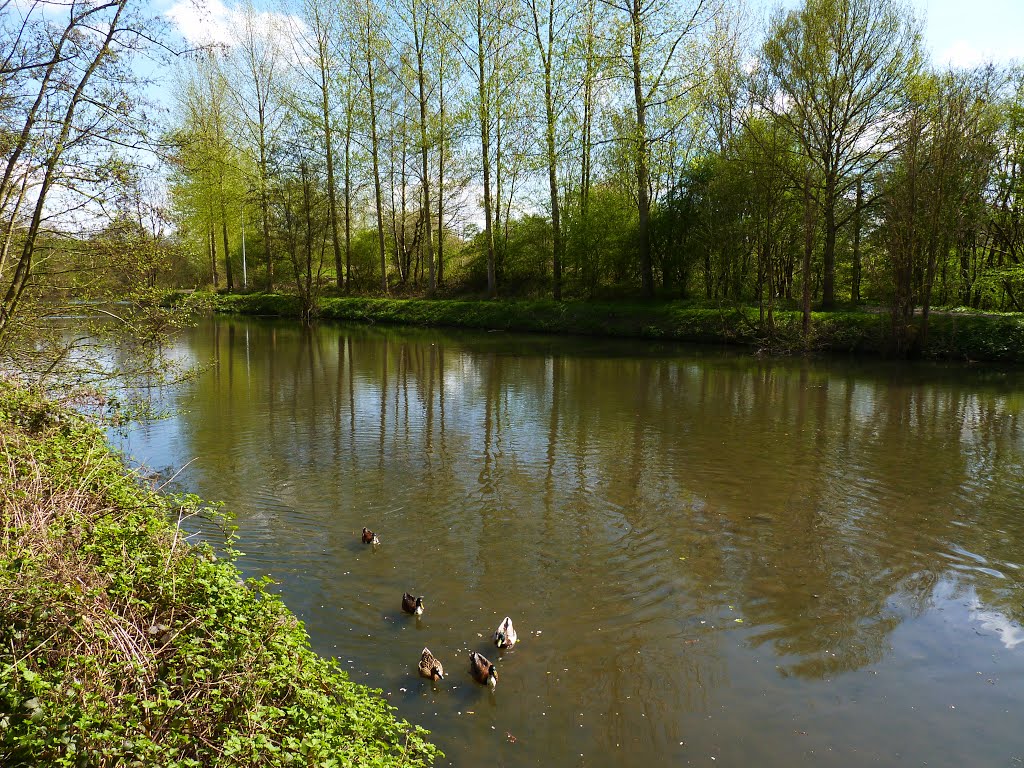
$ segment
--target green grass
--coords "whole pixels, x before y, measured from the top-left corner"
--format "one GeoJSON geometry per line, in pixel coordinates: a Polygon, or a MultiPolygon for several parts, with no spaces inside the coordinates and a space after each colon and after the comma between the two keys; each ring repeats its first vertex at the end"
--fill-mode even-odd
{"type": "Polygon", "coordinates": [[[425,740],[426,731],[395,718],[393,709],[375,691],[350,682],[335,661],[314,655],[303,627],[262,580],[241,581],[230,548],[218,558],[209,547],[186,544],[176,524],[180,516],[203,512],[205,505],[195,497],[173,497],[145,489],[108,448],[102,432],[84,421],[0,380],[0,716],[0,766],[427,766],[440,753],[425,740]]]}
{"type": "MultiPolygon", "coordinates": [[[[893,356],[892,319],[886,311],[849,310],[812,313],[812,331],[808,339],[802,337],[802,316],[799,311],[785,310],[775,312],[775,325],[770,333],[761,323],[757,307],[734,306],[711,307],[682,302],[598,302],[534,300],[479,300],[352,298],[323,298],[319,316],[324,319],[377,323],[653,339],[689,342],[746,345],[766,353],[783,354],[814,352],[893,356]]],[[[1016,363],[1024,363],[1024,315],[995,315],[948,312],[931,315],[927,344],[920,352],[924,357],[1016,363]]],[[[294,297],[278,294],[219,295],[214,302],[218,312],[297,317],[300,307],[294,297]]],[[[909,330],[908,339],[914,339],[916,326],[909,330]]]]}

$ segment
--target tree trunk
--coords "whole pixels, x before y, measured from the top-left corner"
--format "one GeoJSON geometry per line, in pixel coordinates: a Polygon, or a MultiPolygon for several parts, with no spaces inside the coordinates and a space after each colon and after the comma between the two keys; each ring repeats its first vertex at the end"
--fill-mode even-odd
{"type": "Polygon", "coordinates": [[[642,291],[644,298],[654,298],[654,284],[651,254],[650,229],[650,195],[647,153],[646,116],[646,100],[643,91],[641,76],[642,72],[641,52],[643,23],[640,0],[632,0],[631,12],[632,30],[632,68],[636,116],[635,162],[638,188],[639,240],[639,251],[642,291]]]}
{"type": "Polygon", "coordinates": [[[562,264],[563,248],[560,223],[559,194],[557,175],[557,157],[555,139],[555,127],[556,117],[552,89],[552,64],[554,37],[554,0],[548,0],[548,35],[546,56],[541,42],[538,28],[538,42],[544,62],[545,86],[546,133],[549,189],[552,215],[553,259],[552,263],[553,273],[552,295],[555,301],[561,300],[562,264]]]}
{"type": "Polygon", "coordinates": [[[436,288],[436,282],[432,235],[432,224],[430,206],[430,188],[428,154],[427,119],[427,96],[425,80],[424,53],[426,42],[426,28],[421,36],[415,13],[418,4],[414,1],[413,8],[414,14],[413,18],[414,40],[417,56],[417,71],[420,124],[420,144],[422,183],[422,219],[425,225],[425,242],[426,250],[425,257],[428,267],[427,295],[433,294],[436,288]]]}
{"type": "Polygon", "coordinates": [[[328,194],[328,204],[329,222],[332,241],[336,274],[336,284],[339,290],[343,287],[344,280],[343,276],[341,247],[338,227],[337,204],[337,195],[334,170],[333,141],[333,133],[330,120],[329,93],[329,86],[326,63],[321,66],[321,102],[322,118],[324,122],[324,141],[328,194]]]}
{"type": "Polygon", "coordinates": [[[438,186],[438,210],[437,214],[438,226],[437,264],[436,283],[443,286],[444,274],[444,218],[445,142],[445,110],[444,87],[444,66],[442,61],[438,66],[439,122],[440,139],[438,149],[438,169],[439,173],[438,186]]]}
{"type": "Polygon", "coordinates": [[[858,178],[856,190],[856,205],[854,214],[853,251],[853,268],[851,294],[852,301],[856,304],[861,300],[860,292],[861,276],[862,270],[860,249],[861,235],[861,216],[863,204],[863,180],[858,178]]]}
{"type": "Polygon", "coordinates": [[[583,78],[583,118],[581,144],[581,179],[579,208],[581,219],[585,229],[591,182],[591,160],[594,87],[595,73],[594,28],[595,0],[588,0],[586,12],[585,66],[583,78]]]}
{"type": "Polygon", "coordinates": [[[822,310],[832,310],[835,305],[835,290],[834,286],[835,270],[836,226],[836,180],[831,174],[827,179],[824,199],[825,231],[823,258],[822,305],[822,310]]]}
{"type": "Polygon", "coordinates": [[[803,313],[802,332],[805,340],[809,337],[811,321],[811,260],[814,242],[813,211],[811,189],[811,174],[806,173],[804,189],[804,241],[802,287],[803,292],[802,299],[802,309],[803,313]]]}
{"type": "Polygon", "coordinates": [[[384,294],[388,294],[388,284],[384,226],[382,204],[382,194],[379,163],[379,154],[374,77],[372,62],[371,37],[371,22],[368,8],[366,22],[366,61],[371,127],[371,151],[374,181],[375,203],[377,222],[379,257],[381,273],[381,287],[384,294]]]}
{"type": "Polygon", "coordinates": [[[213,286],[216,290],[219,286],[219,276],[216,253],[216,232],[213,218],[211,210],[211,215],[209,225],[209,241],[213,286]]]}
{"type": "Polygon", "coordinates": [[[485,242],[487,262],[487,288],[489,297],[495,298],[497,294],[494,241],[493,237],[492,220],[490,149],[490,129],[489,98],[486,80],[482,0],[477,0],[477,33],[479,112],[481,135],[481,153],[483,176],[483,188],[485,223],[485,242]]]}
{"type": "Polygon", "coordinates": [[[220,202],[221,214],[221,223],[223,244],[225,261],[225,270],[226,288],[229,293],[234,289],[229,246],[226,203],[222,189],[220,202]]]}
{"type": "Polygon", "coordinates": [[[274,292],[274,266],[273,249],[270,230],[269,199],[267,188],[267,163],[263,147],[261,149],[261,187],[260,192],[261,214],[261,222],[263,234],[263,244],[267,268],[266,283],[268,292],[274,292]]]}
{"type": "Polygon", "coordinates": [[[346,115],[345,142],[345,166],[344,170],[345,182],[344,198],[345,218],[345,273],[344,290],[347,295],[351,290],[351,265],[352,251],[351,228],[351,206],[352,202],[351,185],[351,147],[353,130],[351,104],[346,115]]]}

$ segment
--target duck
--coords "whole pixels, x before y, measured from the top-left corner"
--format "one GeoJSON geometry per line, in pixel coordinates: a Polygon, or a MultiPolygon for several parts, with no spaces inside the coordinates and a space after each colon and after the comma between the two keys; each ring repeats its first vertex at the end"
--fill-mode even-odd
{"type": "Polygon", "coordinates": [[[380,545],[380,539],[374,532],[363,526],[362,533],[362,542],[365,544],[370,544],[375,547],[380,545]]]}
{"type": "Polygon", "coordinates": [[[418,667],[419,674],[423,677],[436,681],[442,679],[444,675],[443,667],[440,661],[435,658],[429,649],[425,647],[422,652],[418,667]]]}
{"type": "Polygon", "coordinates": [[[493,637],[495,645],[499,648],[511,648],[517,643],[518,638],[510,617],[505,617],[495,632],[493,637]]]}
{"type": "Polygon", "coordinates": [[[488,686],[492,689],[496,688],[497,678],[496,668],[493,663],[481,654],[475,651],[470,651],[470,671],[475,680],[480,683],[488,686]]]}
{"type": "Polygon", "coordinates": [[[403,611],[418,616],[422,616],[424,609],[423,600],[422,596],[416,597],[407,592],[403,594],[402,607],[403,611]]]}

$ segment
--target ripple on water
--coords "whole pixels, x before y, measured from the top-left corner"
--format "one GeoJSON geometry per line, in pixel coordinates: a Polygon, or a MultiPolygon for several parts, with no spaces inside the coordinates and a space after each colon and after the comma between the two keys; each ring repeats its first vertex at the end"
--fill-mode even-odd
{"type": "MultiPolygon", "coordinates": [[[[637,355],[634,342],[609,352],[578,355],[572,340],[540,360],[534,339],[509,342],[512,355],[496,361],[497,335],[453,341],[438,334],[322,327],[303,335],[282,324],[247,323],[244,365],[234,365],[235,385],[223,377],[202,378],[196,407],[145,438],[141,450],[159,466],[197,461],[186,473],[197,492],[237,511],[246,572],[268,572],[309,629],[315,649],[338,657],[356,680],[383,688],[402,716],[429,727],[454,766],[592,766],[716,764],[853,768],[871,760],[961,764],[1004,765],[1020,729],[1004,713],[1020,710],[1022,665],[1017,572],[1024,532],[1019,429],[986,427],[1017,406],[999,392],[943,374],[909,388],[876,372],[839,363],[764,363],[685,352],[637,355]],[[482,650],[499,664],[500,684],[493,696],[468,678],[466,650],[482,650]],[[425,644],[444,662],[449,679],[436,690],[415,674],[425,644]],[[505,614],[514,618],[522,643],[510,653],[496,653],[489,636],[505,614]],[[985,402],[985,424],[963,431],[960,393],[985,402]],[[427,610],[419,622],[399,609],[403,590],[425,595],[427,610]],[[363,524],[379,532],[383,543],[377,552],[358,541],[363,524]],[[239,400],[241,371],[251,378],[239,400]]],[[[222,333],[217,351],[223,361],[233,337],[222,333]]],[[[197,360],[213,348],[197,335],[197,360]]]]}

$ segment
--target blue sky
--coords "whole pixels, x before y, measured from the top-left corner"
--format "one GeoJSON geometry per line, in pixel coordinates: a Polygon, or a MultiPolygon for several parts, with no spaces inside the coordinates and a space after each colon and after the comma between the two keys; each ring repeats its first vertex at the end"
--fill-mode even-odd
{"type": "MultiPolygon", "coordinates": [[[[968,66],[989,60],[1006,62],[1014,58],[1024,60],[1024,0],[909,0],[926,22],[925,30],[926,40],[936,63],[968,66]]],[[[175,25],[188,37],[193,39],[203,33],[224,39],[231,39],[232,10],[239,0],[154,0],[153,8],[159,12],[171,12],[175,25]]],[[[796,6],[800,0],[747,0],[755,7],[773,9],[781,3],[789,7],[796,6]]],[[[261,0],[253,2],[257,8],[268,9],[279,4],[261,0]]]]}
{"type": "Polygon", "coordinates": [[[914,2],[926,18],[926,37],[931,47],[937,63],[974,64],[983,59],[1006,61],[1012,58],[1024,59],[1024,0],[921,0],[914,2]]]}
{"type": "MultiPolygon", "coordinates": [[[[1013,59],[1024,60],[1024,0],[908,0],[925,23],[925,42],[931,51],[935,63],[941,65],[971,66],[989,60],[1005,63],[1013,59]]],[[[796,7],[800,0],[749,0],[753,5],[773,9],[779,6],[796,7]]]]}

